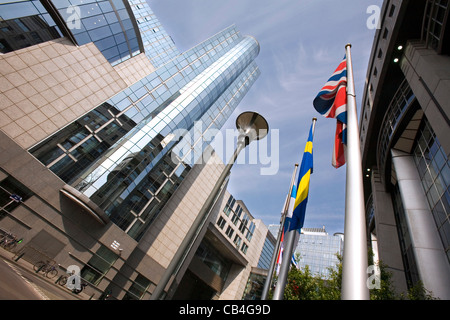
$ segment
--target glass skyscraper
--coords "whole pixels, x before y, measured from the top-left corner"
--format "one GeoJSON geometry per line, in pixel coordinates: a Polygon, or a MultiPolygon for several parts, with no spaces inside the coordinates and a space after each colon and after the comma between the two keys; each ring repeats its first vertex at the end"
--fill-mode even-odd
{"type": "Polygon", "coordinates": [[[299,257],[298,266],[303,269],[308,266],[312,275],[327,279],[330,275],[330,270],[337,270],[337,266],[339,263],[338,255],[342,255],[343,251],[343,240],[341,236],[337,235],[329,235],[324,229],[316,228],[303,228],[299,238],[298,244],[295,253],[299,257]]]}
{"type": "MultiPolygon", "coordinates": [[[[108,270],[116,268],[119,279],[126,268],[140,268],[138,263],[151,265],[128,277],[135,282],[127,292],[127,297],[145,283],[142,296],[156,285],[165,266],[144,243],[144,235],[151,233],[153,224],[169,205],[172,197],[200,161],[204,150],[211,143],[210,134],[221,128],[261,73],[255,62],[260,50],[257,40],[250,36],[242,36],[234,24],[181,54],[145,0],[2,0],[0,4],[0,136],[0,147],[11,151],[0,156],[0,190],[6,199],[0,198],[1,207],[11,193],[24,194],[23,203],[16,204],[0,215],[0,225],[29,236],[24,245],[32,244],[63,265],[83,262],[82,275],[87,276],[100,291],[110,287],[114,277],[108,270]],[[18,218],[10,222],[9,217],[25,208],[33,211],[38,220],[23,221],[18,218]],[[45,245],[65,236],[58,247],[45,245]],[[84,221],[86,217],[95,218],[96,224],[84,221]],[[81,257],[81,252],[89,252],[92,257],[81,257]],[[80,235],[69,234],[75,230],[83,230],[80,235]],[[22,158],[28,165],[17,166],[22,158]],[[120,244],[129,250],[118,251],[120,244]],[[116,263],[125,263],[123,271],[116,263]],[[95,239],[94,244],[85,239],[95,239]],[[78,252],[78,245],[85,249],[78,252]]],[[[165,234],[158,229],[154,234],[165,234]]]]}
{"type": "MultiPolygon", "coordinates": [[[[325,228],[302,228],[296,248],[294,252],[294,256],[298,261],[297,267],[303,270],[307,265],[312,275],[326,279],[330,276],[330,269],[336,269],[339,262],[338,255],[343,255],[343,236],[338,234],[330,235],[325,231],[325,228]]],[[[269,225],[268,229],[275,237],[278,235],[279,229],[279,225],[269,225]]]]}
{"type": "Polygon", "coordinates": [[[259,45],[253,37],[242,37],[233,25],[184,53],[179,54],[172,41],[166,34],[145,2],[135,1],[93,1],[81,5],[79,0],[55,0],[54,4],[64,19],[69,20],[68,7],[78,5],[81,9],[81,27],[74,32],[75,41],[80,45],[92,41],[113,66],[143,51],[157,69],[152,73],[117,94],[30,149],[31,153],[63,180],[87,197],[115,223],[132,237],[138,240],[160,211],[210,141],[191,141],[184,139],[180,143],[173,133],[185,129],[193,134],[195,122],[200,121],[204,129],[202,136],[207,130],[220,128],[259,75],[259,70],[254,60],[259,52],[259,45]],[[186,149],[186,143],[191,144],[193,153],[179,154],[186,149]],[[133,25],[138,26],[144,40],[139,38],[133,25]],[[133,11],[138,19],[129,19],[133,11]],[[126,40],[122,46],[118,38],[126,40]],[[117,34],[111,33],[117,25],[117,34]]]}

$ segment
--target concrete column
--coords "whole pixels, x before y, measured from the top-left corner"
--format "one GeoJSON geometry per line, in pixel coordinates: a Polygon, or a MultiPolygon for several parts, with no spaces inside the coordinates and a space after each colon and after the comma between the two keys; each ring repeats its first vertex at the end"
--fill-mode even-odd
{"type": "Polygon", "coordinates": [[[433,217],[427,201],[413,157],[409,154],[395,149],[391,150],[393,166],[396,173],[399,188],[404,208],[407,225],[410,235],[419,275],[426,289],[432,292],[433,296],[448,300],[450,297],[450,265],[444,251],[442,243],[439,237],[433,217]]]}
{"type": "Polygon", "coordinates": [[[376,169],[372,169],[371,182],[373,204],[375,209],[375,227],[378,251],[378,257],[387,267],[388,271],[392,273],[392,280],[394,288],[398,294],[407,292],[407,287],[399,241],[397,231],[397,227],[390,193],[387,192],[383,183],[382,183],[380,175],[376,169]]]}

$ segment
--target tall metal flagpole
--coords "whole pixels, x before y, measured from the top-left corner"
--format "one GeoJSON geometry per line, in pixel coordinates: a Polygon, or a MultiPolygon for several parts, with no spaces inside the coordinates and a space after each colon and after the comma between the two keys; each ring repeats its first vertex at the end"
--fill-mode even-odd
{"type": "MultiPolygon", "coordinates": [[[[286,286],[288,273],[294,249],[296,237],[298,230],[293,230],[289,231],[289,225],[287,225],[287,229],[284,241],[285,245],[283,251],[284,251],[280,268],[278,280],[273,296],[273,300],[283,300],[284,291],[286,286]]],[[[312,136],[314,136],[316,118],[313,118],[312,129],[312,136]]]]}
{"type": "Polygon", "coordinates": [[[356,102],[351,55],[351,44],[346,44],[347,74],[347,151],[346,160],[347,164],[346,173],[345,223],[344,230],[344,243],[342,284],[341,295],[341,300],[369,300],[369,291],[366,284],[367,278],[367,267],[368,263],[367,256],[366,229],[364,199],[363,188],[362,165],[356,107],[356,102]]]}
{"type": "Polygon", "coordinates": [[[275,247],[272,257],[269,270],[268,271],[268,275],[265,282],[261,296],[261,300],[266,300],[271,285],[274,272],[281,245],[282,234],[284,231],[284,227],[286,216],[288,212],[290,205],[290,201],[293,189],[294,181],[295,183],[295,178],[299,164],[295,164],[294,172],[293,173],[289,190],[286,201],[284,206],[283,211],[280,222],[280,226],[275,247]]]}

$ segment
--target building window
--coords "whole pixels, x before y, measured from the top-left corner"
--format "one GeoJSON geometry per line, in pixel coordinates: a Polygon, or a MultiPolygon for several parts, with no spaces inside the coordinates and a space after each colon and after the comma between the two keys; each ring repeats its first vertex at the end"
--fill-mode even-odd
{"type": "Polygon", "coordinates": [[[123,0],[113,1],[88,1],[82,2],[72,0],[68,1],[55,1],[55,6],[64,20],[70,22],[73,17],[73,13],[69,13],[68,7],[75,4],[80,11],[81,26],[73,33],[78,45],[82,45],[93,42],[106,59],[113,65],[120,63],[141,52],[140,35],[137,25],[133,21],[135,18],[127,1],[123,0]]]}
{"type": "Polygon", "coordinates": [[[221,216],[220,216],[217,222],[218,227],[221,229],[223,229],[226,223],[225,219],[221,216]]]}
{"type": "Polygon", "coordinates": [[[62,37],[62,33],[60,32],[59,28],[49,15],[45,8],[41,4],[38,0],[30,1],[10,1],[0,4],[1,19],[0,20],[0,53],[5,53],[10,52],[62,37]]]}
{"type": "Polygon", "coordinates": [[[238,220],[239,222],[239,217],[236,212],[235,214],[234,212],[232,219],[233,220],[231,220],[234,225],[237,225],[238,220]]]}
{"type": "Polygon", "coordinates": [[[140,300],[144,295],[147,289],[151,283],[152,282],[140,274],[138,274],[134,282],[130,287],[124,297],[123,300],[140,300]]]}
{"type": "Polygon", "coordinates": [[[203,240],[196,251],[195,256],[207,266],[223,280],[226,280],[230,269],[232,264],[230,261],[223,256],[221,254],[209,241],[203,240]]]}
{"type": "Polygon", "coordinates": [[[105,247],[106,246],[101,246],[97,251],[91,258],[81,271],[81,277],[85,280],[89,282],[94,285],[98,285],[103,278],[117,259],[118,255],[113,252],[105,247]]]}
{"type": "Polygon", "coordinates": [[[231,208],[233,208],[236,200],[234,198],[231,194],[227,202],[227,205],[231,208]]]}
{"type": "Polygon", "coordinates": [[[249,221],[249,217],[244,211],[244,213],[241,223],[239,227],[239,231],[243,234],[244,234],[246,228],[249,221]]]}
{"type": "Polygon", "coordinates": [[[105,102],[85,116],[72,123],[31,149],[29,152],[39,160],[64,181],[69,184],[77,179],[82,172],[109,149],[118,139],[122,137],[137,124],[125,114],[110,104],[105,102]]]}
{"type": "Polygon", "coordinates": [[[392,17],[393,16],[395,12],[395,7],[396,9],[395,5],[391,5],[390,12],[389,13],[389,17],[392,17]]]}
{"type": "Polygon", "coordinates": [[[247,231],[246,238],[249,241],[251,241],[254,231],[256,227],[256,226],[254,222],[250,222],[250,223],[249,227],[247,231]]]}
{"type": "Polygon", "coordinates": [[[379,49],[378,54],[378,58],[380,58],[381,59],[383,55],[383,53],[381,49],[379,49]]]}
{"type": "Polygon", "coordinates": [[[444,33],[445,19],[448,14],[448,0],[435,0],[433,1],[429,0],[426,5],[425,12],[425,18],[423,22],[422,31],[422,40],[425,40],[428,46],[429,46],[435,50],[439,50],[439,47],[442,46],[443,37],[444,33]]]}
{"type": "Polygon", "coordinates": [[[236,235],[233,242],[238,249],[240,245],[241,244],[241,240],[243,240],[237,235],[236,235]]]}
{"type": "Polygon", "coordinates": [[[398,184],[396,184],[394,190],[392,197],[394,208],[394,213],[401,250],[404,268],[408,287],[414,286],[420,279],[417,268],[416,261],[413,249],[410,235],[406,220],[404,209],[398,184]]]}
{"type": "Polygon", "coordinates": [[[231,238],[234,232],[233,228],[230,226],[229,225],[226,231],[226,235],[230,238],[231,238]]]}
{"type": "Polygon", "coordinates": [[[424,117],[419,132],[414,152],[414,158],[421,180],[435,223],[447,256],[450,262],[450,223],[449,219],[450,215],[450,165],[447,156],[438,140],[427,119],[424,117]]]}
{"type": "Polygon", "coordinates": [[[262,295],[262,291],[266,280],[266,276],[251,273],[248,279],[244,293],[242,299],[245,300],[260,300],[262,295]]]}
{"type": "Polygon", "coordinates": [[[267,271],[270,267],[271,260],[275,249],[274,245],[275,244],[270,241],[269,237],[266,237],[260,256],[257,266],[257,268],[266,269],[267,271]]]}
{"type": "Polygon", "coordinates": [[[241,251],[245,254],[246,254],[248,249],[248,245],[245,243],[243,243],[241,249],[241,251]]]}
{"type": "Polygon", "coordinates": [[[233,207],[234,207],[235,201],[234,197],[231,194],[225,206],[223,212],[227,215],[225,216],[229,216],[230,213],[233,207]]]}

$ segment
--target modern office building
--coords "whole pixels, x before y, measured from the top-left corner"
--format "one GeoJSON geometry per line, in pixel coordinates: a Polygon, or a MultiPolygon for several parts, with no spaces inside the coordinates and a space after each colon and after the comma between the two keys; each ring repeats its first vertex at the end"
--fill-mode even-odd
{"type": "Polygon", "coordinates": [[[339,262],[338,255],[343,255],[343,237],[340,235],[329,235],[324,228],[302,228],[295,254],[298,255],[298,267],[301,268],[308,266],[312,275],[325,279],[327,279],[330,275],[330,270],[336,269],[339,262]]]}
{"type": "MultiPolygon", "coordinates": [[[[259,43],[252,36],[242,36],[234,25],[181,54],[144,0],[40,0],[23,1],[0,1],[0,206],[4,207],[1,214],[0,228],[12,231],[24,239],[22,247],[28,249],[23,258],[41,255],[64,266],[78,265],[85,280],[89,281],[95,298],[106,292],[115,298],[149,298],[224,167],[211,149],[205,150],[211,141],[210,132],[222,126],[259,76],[259,70],[254,60],[259,52],[259,43]],[[22,196],[22,203],[9,203],[10,194],[22,196]]],[[[184,274],[179,273],[174,285],[184,274]]]]}
{"type": "Polygon", "coordinates": [[[256,299],[260,298],[263,282],[266,276],[273,250],[275,241],[262,221],[253,217],[242,200],[236,200],[228,191],[224,190],[220,200],[216,205],[212,213],[212,218],[188,268],[174,295],[174,299],[222,299],[229,300],[256,299]]]}
{"type": "MultiPolygon", "coordinates": [[[[312,275],[320,278],[327,279],[330,274],[330,269],[335,269],[339,263],[338,255],[343,255],[343,236],[339,234],[330,235],[326,232],[325,227],[321,228],[302,228],[299,237],[294,254],[297,261],[297,268],[304,269],[307,265],[312,275]]],[[[279,225],[274,224],[269,226],[269,229],[273,236],[277,237],[279,230],[279,225]]]]}
{"type": "Polygon", "coordinates": [[[365,179],[364,186],[368,232],[369,239],[378,250],[377,255],[392,274],[396,289],[401,292],[420,282],[437,297],[450,300],[450,169],[448,160],[450,151],[450,55],[450,39],[449,4],[447,0],[429,1],[409,1],[391,0],[383,2],[380,26],[376,33],[370,58],[360,115],[360,132],[363,167],[365,179]]]}

